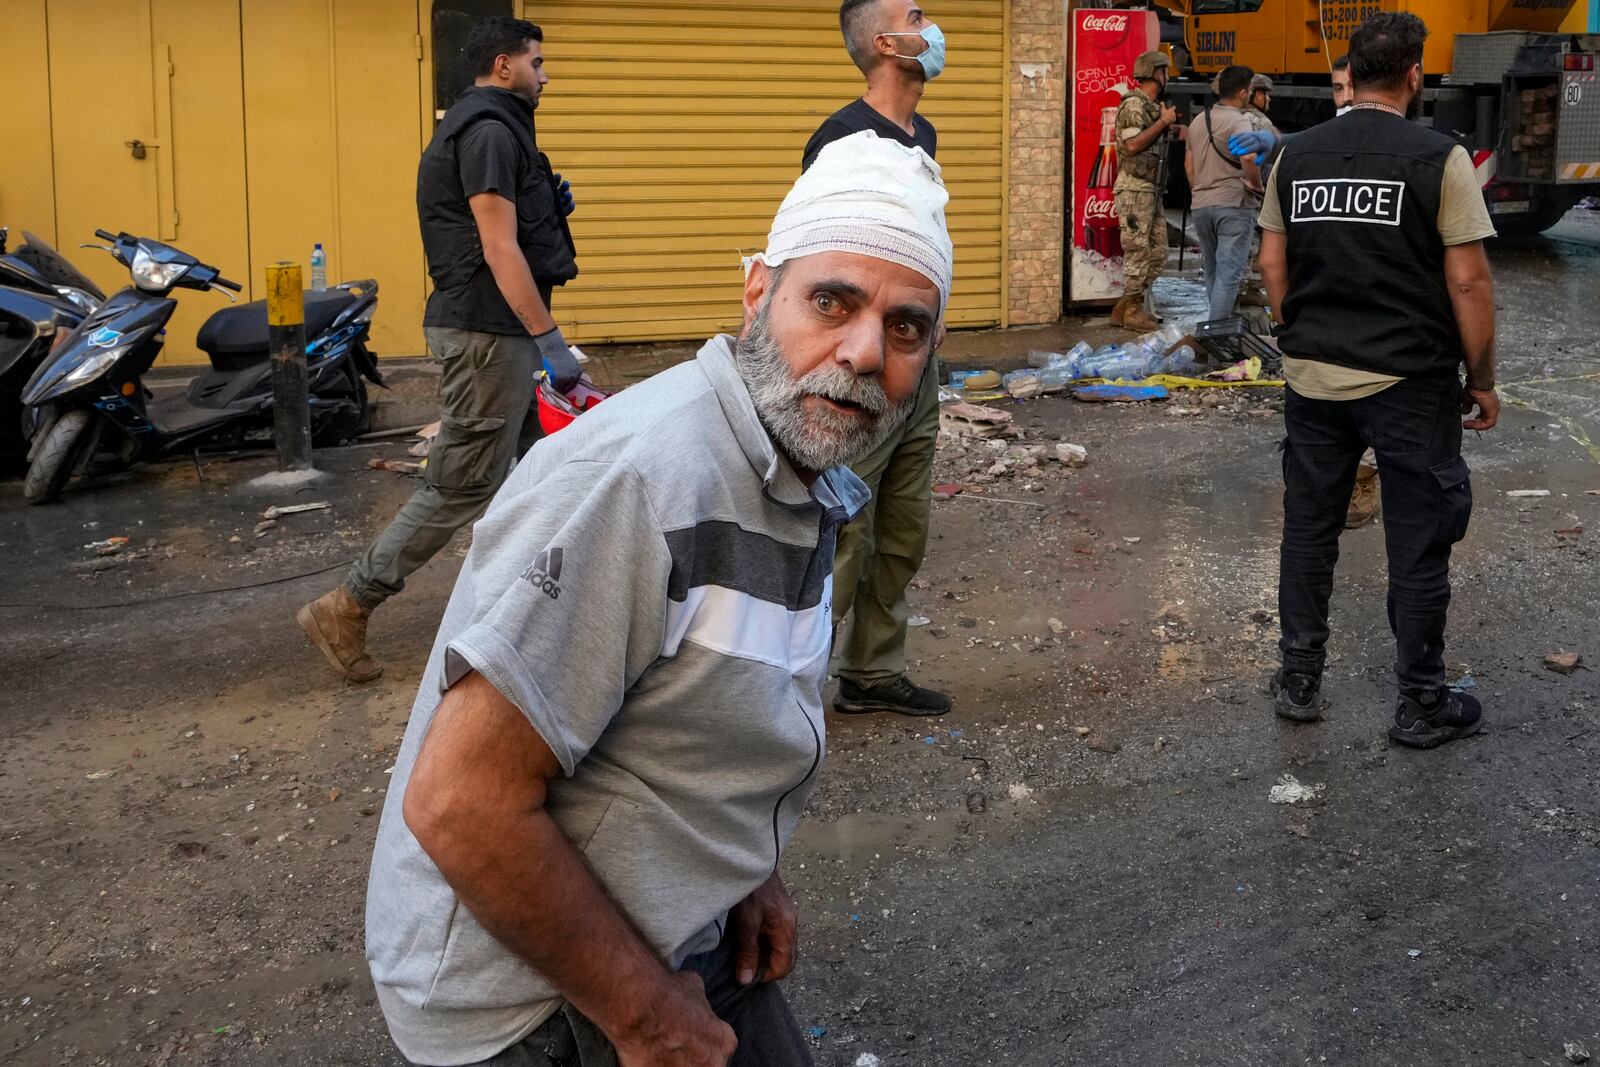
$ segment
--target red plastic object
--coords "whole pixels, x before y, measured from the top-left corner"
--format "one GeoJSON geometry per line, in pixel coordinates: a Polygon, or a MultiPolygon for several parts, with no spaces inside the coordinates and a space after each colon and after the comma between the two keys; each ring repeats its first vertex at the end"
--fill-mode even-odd
{"type": "Polygon", "coordinates": [[[611,395],[598,388],[585,374],[571,391],[564,395],[558,392],[547,379],[541,380],[537,392],[537,412],[540,425],[545,435],[550,435],[569,425],[573,420],[611,395]]]}

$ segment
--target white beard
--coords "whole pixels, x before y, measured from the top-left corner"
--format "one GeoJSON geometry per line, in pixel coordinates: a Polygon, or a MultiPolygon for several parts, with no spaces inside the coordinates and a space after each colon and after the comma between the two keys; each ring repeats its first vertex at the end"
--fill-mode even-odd
{"type": "Polygon", "coordinates": [[[735,361],[763,426],[792,463],[806,471],[820,472],[865,455],[886,440],[908,417],[917,394],[892,405],[878,380],[857,376],[844,366],[830,363],[795,380],[784,352],[768,331],[767,308],[763,305],[745,336],[734,341],[735,361]],[[812,395],[856,404],[870,413],[867,417],[837,412],[825,407],[810,412],[802,401],[812,395]]]}

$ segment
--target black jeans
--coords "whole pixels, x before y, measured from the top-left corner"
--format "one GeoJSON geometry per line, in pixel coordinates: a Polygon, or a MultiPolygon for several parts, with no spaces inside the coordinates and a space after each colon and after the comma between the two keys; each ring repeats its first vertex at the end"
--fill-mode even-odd
{"type": "MultiPolygon", "coordinates": [[[[729,1067],[814,1067],[806,1040],[777,984],[768,983],[740,986],[734,974],[735,935],[731,927],[716,949],[687,959],[681,969],[700,974],[713,1012],[733,1029],[739,1043],[729,1067]]],[[[616,1053],[599,1029],[568,1005],[522,1041],[474,1067],[617,1067],[616,1053]]]]}
{"type": "Polygon", "coordinates": [[[1320,676],[1326,660],[1329,607],[1338,548],[1359,462],[1366,447],[1375,449],[1381,476],[1382,510],[1389,571],[1388,618],[1397,643],[1396,675],[1402,691],[1433,690],[1445,685],[1444,634],[1450,597],[1449,566],[1451,547],[1465,536],[1473,506],[1468,469],[1461,453],[1460,385],[1454,375],[1407,379],[1371,397],[1348,401],[1317,401],[1288,390],[1285,405],[1286,438],[1283,451],[1285,519],[1280,564],[1279,605],[1282,630],[1280,645],[1284,670],[1320,676]]]}

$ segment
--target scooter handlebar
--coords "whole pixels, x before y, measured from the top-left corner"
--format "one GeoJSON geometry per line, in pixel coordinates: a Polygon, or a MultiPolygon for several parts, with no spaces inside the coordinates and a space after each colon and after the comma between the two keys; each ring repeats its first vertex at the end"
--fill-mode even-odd
{"type": "Polygon", "coordinates": [[[242,292],[242,286],[238,283],[234,282],[219,276],[213,280],[212,284],[236,292],[242,292]]]}
{"type": "Polygon", "coordinates": [[[94,232],[96,236],[104,240],[115,242],[118,238],[117,235],[108,232],[102,229],[96,229],[94,232]]]}

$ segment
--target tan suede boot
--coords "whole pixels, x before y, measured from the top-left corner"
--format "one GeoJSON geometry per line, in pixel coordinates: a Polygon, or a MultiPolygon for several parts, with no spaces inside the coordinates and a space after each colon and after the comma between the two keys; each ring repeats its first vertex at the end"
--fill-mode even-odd
{"type": "Polygon", "coordinates": [[[1371,524],[1378,516],[1380,509],[1380,498],[1379,475],[1378,469],[1363,463],[1358,469],[1356,482],[1347,513],[1346,529],[1355,530],[1371,524]]]}
{"type": "Polygon", "coordinates": [[[362,683],[374,680],[382,674],[384,668],[365,649],[366,631],[370,611],[362,607],[342,585],[299,610],[296,617],[298,623],[336,671],[352,682],[362,683]]]}
{"type": "Polygon", "coordinates": [[[1125,296],[1117,301],[1110,314],[1110,321],[1111,325],[1121,327],[1124,323],[1125,316],[1129,303],[1129,298],[1125,296]]]}
{"type": "Polygon", "coordinates": [[[1125,328],[1136,333],[1143,334],[1160,329],[1160,322],[1147,313],[1141,305],[1131,305],[1126,309],[1123,321],[1121,325],[1125,328]]]}

